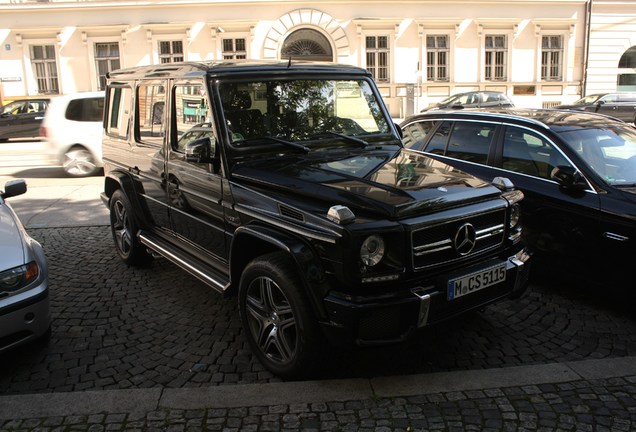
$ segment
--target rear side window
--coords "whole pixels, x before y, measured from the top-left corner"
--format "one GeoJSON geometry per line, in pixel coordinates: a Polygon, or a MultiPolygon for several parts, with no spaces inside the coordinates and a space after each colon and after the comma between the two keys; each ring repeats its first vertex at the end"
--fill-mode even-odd
{"type": "Polygon", "coordinates": [[[446,147],[450,133],[451,126],[451,122],[445,121],[440,126],[435,132],[424,151],[435,154],[444,155],[446,150],[446,147]]]}
{"type": "Polygon", "coordinates": [[[135,133],[137,140],[141,142],[162,145],[165,132],[165,126],[167,123],[165,119],[166,114],[166,83],[161,83],[140,85],[137,90],[137,104],[136,108],[137,114],[135,133]]]}
{"type": "Polygon", "coordinates": [[[97,97],[95,98],[88,98],[74,99],[70,100],[65,113],[65,117],[67,120],[83,122],[92,122],[101,121],[103,117],[104,101],[104,97],[97,97]]]}
{"type": "Polygon", "coordinates": [[[110,87],[108,91],[109,106],[106,130],[107,134],[124,138],[128,136],[129,129],[128,131],[131,110],[132,89],[128,87],[110,87]]]}
{"type": "Polygon", "coordinates": [[[406,126],[403,131],[404,138],[403,139],[405,147],[415,150],[422,150],[426,142],[426,137],[439,121],[440,120],[433,120],[429,121],[420,121],[412,123],[406,126]]]}
{"type": "Polygon", "coordinates": [[[450,138],[447,149],[446,156],[486,165],[491,144],[497,125],[477,122],[466,122],[460,121],[455,123],[450,138]]]}

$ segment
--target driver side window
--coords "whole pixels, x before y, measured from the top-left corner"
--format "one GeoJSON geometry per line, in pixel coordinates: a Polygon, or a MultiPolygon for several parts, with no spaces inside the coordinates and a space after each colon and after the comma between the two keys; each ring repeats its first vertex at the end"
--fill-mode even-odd
{"type": "Polygon", "coordinates": [[[558,149],[553,144],[534,132],[526,129],[511,126],[505,128],[503,148],[502,168],[550,180],[553,169],[557,166],[571,166],[558,149]]]}
{"type": "Polygon", "coordinates": [[[174,115],[173,120],[172,149],[180,153],[184,153],[187,145],[199,139],[209,137],[211,146],[210,151],[210,155],[214,154],[213,148],[216,142],[214,131],[212,125],[212,115],[203,83],[197,82],[190,82],[186,83],[174,85],[173,110],[174,115]]]}

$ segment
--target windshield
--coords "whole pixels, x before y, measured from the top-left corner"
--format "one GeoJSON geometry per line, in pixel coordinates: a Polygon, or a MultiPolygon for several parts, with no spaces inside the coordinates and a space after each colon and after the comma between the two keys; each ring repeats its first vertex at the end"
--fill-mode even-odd
{"type": "Polygon", "coordinates": [[[571,149],[577,153],[584,161],[591,168],[609,184],[618,186],[623,185],[636,185],[636,129],[627,125],[613,125],[606,128],[599,127],[560,132],[559,134],[571,149]]]}
{"type": "Polygon", "coordinates": [[[578,100],[573,103],[575,105],[588,105],[593,104],[603,95],[595,94],[594,95],[590,95],[578,100]]]}
{"type": "Polygon", "coordinates": [[[373,92],[369,82],[362,80],[304,80],[285,80],[261,81],[233,83],[221,83],[219,87],[226,122],[232,143],[238,146],[247,143],[279,143],[283,140],[289,142],[316,140],[339,140],[354,145],[364,144],[366,139],[374,135],[391,133],[391,129],[381,110],[380,104],[373,92]],[[360,137],[357,141],[347,137],[360,137]]]}

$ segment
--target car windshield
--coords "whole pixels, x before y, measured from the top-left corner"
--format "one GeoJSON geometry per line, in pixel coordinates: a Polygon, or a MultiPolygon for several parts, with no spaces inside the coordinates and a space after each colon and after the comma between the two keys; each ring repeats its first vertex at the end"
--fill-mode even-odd
{"type": "Polygon", "coordinates": [[[15,101],[17,102],[12,102],[0,107],[0,114],[17,114],[23,111],[23,107],[27,104],[25,102],[21,101],[15,101]]]}
{"type": "Polygon", "coordinates": [[[344,145],[363,146],[368,138],[391,133],[391,128],[380,107],[381,106],[369,83],[364,80],[339,80],[335,79],[315,80],[300,80],[296,78],[291,80],[274,80],[219,84],[219,89],[226,123],[232,143],[236,146],[269,144],[304,141],[327,142],[338,142],[344,145]]]}
{"type": "Polygon", "coordinates": [[[590,95],[578,100],[573,103],[575,105],[588,105],[593,104],[598,100],[600,99],[602,95],[596,94],[594,95],[590,95]]]}
{"type": "Polygon", "coordinates": [[[606,127],[594,127],[560,132],[559,134],[571,149],[577,153],[584,161],[591,168],[609,184],[619,186],[623,185],[628,186],[636,185],[636,129],[627,125],[613,125],[606,127]]]}
{"type": "MultiPolygon", "coordinates": [[[[453,95],[449,97],[448,97],[445,99],[444,99],[437,104],[441,105],[447,105],[453,102],[463,95],[453,95]]],[[[464,96],[465,98],[465,95],[464,96]]]]}

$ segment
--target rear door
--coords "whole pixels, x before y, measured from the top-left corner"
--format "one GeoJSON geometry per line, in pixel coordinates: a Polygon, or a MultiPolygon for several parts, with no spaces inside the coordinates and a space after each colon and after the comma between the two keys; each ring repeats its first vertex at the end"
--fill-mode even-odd
{"type": "Polygon", "coordinates": [[[169,204],[165,166],[165,147],[168,141],[166,112],[163,108],[167,101],[167,91],[169,83],[167,80],[151,80],[140,82],[136,89],[135,98],[135,108],[136,116],[134,124],[134,138],[131,142],[131,148],[129,162],[129,170],[136,182],[138,189],[137,194],[142,197],[156,230],[160,232],[170,230],[169,212],[169,204]]]}
{"type": "Polygon", "coordinates": [[[615,116],[627,122],[634,124],[636,117],[636,95],[634,94],[624,93],[626,94],[618,94],[618,101],[615,116]]]}

